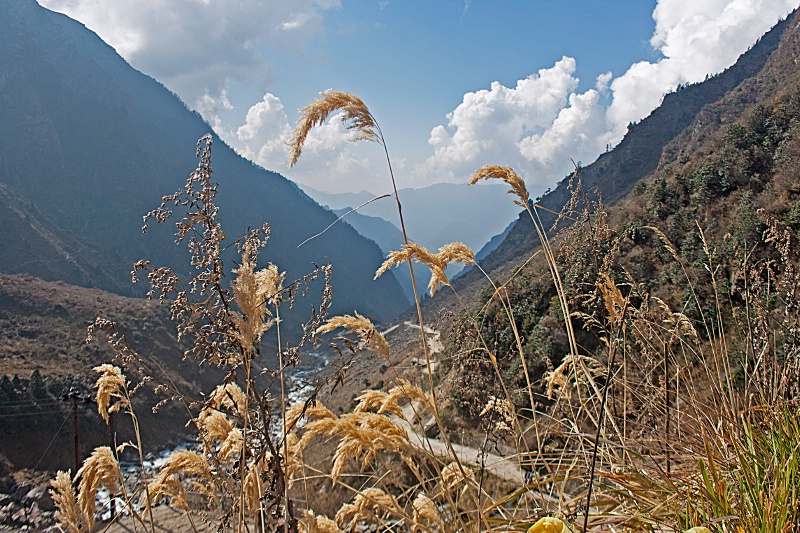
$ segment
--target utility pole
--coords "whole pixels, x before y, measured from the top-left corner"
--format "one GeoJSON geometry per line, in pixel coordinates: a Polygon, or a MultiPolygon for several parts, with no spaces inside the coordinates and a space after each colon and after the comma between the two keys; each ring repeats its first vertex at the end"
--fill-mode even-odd
{"type": "Polygon", "coordinates": [[[77,404],[77,400],[82,398],[76,389],[72,388],[69,392],[62,397],[62,401],[72,400],[73,429],[74,443],[73,441],[74,449],[74,467],[73,476],[76,475],[80,466],[79,451],[79,438],[78,427],[77,404]]]}
{"type": "Polygon", "coordinates": [[[85,403],[93,403],[91,396],[82,397],[76,388],[72,388],[69,392],[62,397],[63,402],[64,401],[72,400],[73,433],[74,439],[73,445],[74,449],[74,475],[76,475],[80,467],[79,440],[79,436],[78,415],[77,408],[79,400],[85,403]]]}
{"type": "MultiPolygon", "coordinates": [[[[113,452],[116,448],[115,442],[114,423],[114,412],[109,410],[109,419],[108,423],[109,431],[109,447],[113,452]]],[[[116,503],[115,494],[110,492],[109,496],[110,510],[110,520],[114,520],[116,513],[116,503]]]]}

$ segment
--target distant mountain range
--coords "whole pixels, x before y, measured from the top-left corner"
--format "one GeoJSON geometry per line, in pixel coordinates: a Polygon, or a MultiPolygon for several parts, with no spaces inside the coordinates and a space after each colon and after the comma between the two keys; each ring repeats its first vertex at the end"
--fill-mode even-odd
{"type": "MultiPolygon", "coordinates": [[[[463,242],[477,252],[496,235],[503,232],[510,222],[517,217],[519,210],[507,193],[507,187],[500,184],[481,184],[474,186],[441,183],[421,188],[403,188],[398,191],[403,208],[403,212],[409,239],[434,251],[443,245],[455,241],[463,242]]],[[[338,210],[355,208],[379,196],[369,192],[329,194],[304,185],[300,186],[320,204],[338,210]]],[[[400,227],[396,203],[391,196],[370,203],[358,210],[358,214],[380,218],[400,227]]],[[[380,237],[380,230],[376,227],[376,236],[380,237]]],[[[352,214],[344,220],[351,220],[352,214]]]]}
{"type": "MultiPolygon", "coordinates": [[[[505,233],[510,222],[517,217],[519,209],[506,192],[507,188],[500,184],[482,184],[474,186],[463,184],[436,184],[422,188],[405,188],[398,191],[403,207],[403,212],[409,239],[435,252],[440,246],[459,240],[484,257],[502,241],[497,236],[505,233]]],[[[343,220],[352,226],[362,235],[376,242],[386,255],[390,251],[400,249],[403,241],[396,204],[392,196],[374,201],[347,215],[343,220]]],[[[340,216],[374,199],[379,196],[367,191],[356,193],[326,193],[301,184],[304,190],[319,203],[332,209],[340,216]]],[[[405,268],[398,267],[394,272],[408,296],[412,297],[410,277],[405,268]]],[[[458,265],[448,268],[447,273],[452,278],[461,273],[462,267],[458,265]]],[[[427,286],[428,273],[420,273],[417,285],[427,286]]]]}
{"type": "MultiPolygon", "coordinates": [[[[159,205],[162,196],[180,189],[196,165],[195,142],[212,128],[162,85],[129,66],[113,49],[80,23],[40,7],[34,0],[5,0],[0,3],[0,231],[0,272],[29,275],[87,287],[96,287],[124,295],[141,295],[144,288],[130,284],[130,271],[134,262],[143,258],[187,272],[187,250],[173,244],[174,225],[167,224],[141,235],[142,215],[159,205]]],[[[409,304],[399,284],[391,274],[373,282],[373,274],[384,258],[380,248],[346,225],[337,225],[321,237],[298,248],[298,244],[335,220],[336,215],[318,205],[289,180],[244,160],[214,135],[212,166],[220,184],[218,199],[224,229],[231,240],[266,221],[271,225],[271,236],[262,260],[274,262],[293,280],[317,264],[333,263],[334,312],[351,312],[355,309],[379,321],[389,320],[409,304]]],[[[299,305],[297,319],[308,313],[309,306],[299,305]]]]}

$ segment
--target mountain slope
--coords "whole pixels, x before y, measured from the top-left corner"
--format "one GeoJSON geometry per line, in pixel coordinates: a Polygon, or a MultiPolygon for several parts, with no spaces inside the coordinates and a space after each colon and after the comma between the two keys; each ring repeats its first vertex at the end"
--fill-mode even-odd
{"type": "MultiPolygon", "coordinates": [[[[43,469],[72,468],[72,428],[61,423],[70,414],[69,403],[62,401],[62,396],[74,388],[87,397],[93,394],[92,388],[95,377],[92,367],[111,361],[115,354],[101,336],[91,344],[86,342],[87,327],[99,316],[115,321],[134,349],[148,361],[158,360],[159,379],[166,378],[191,399],[211,390],[223,376],[222,371],[183,359],[184,345],[177,341],[168,307],[145,299],[124,297],[94,289],[87,289],[58,282],[47,282],[31,277],[0,274],[0,415],[0,463],[14,469],[39,467],[43,469]],[[43,381],[38,392],[32,385],[32,372],[43,381]]],[[[162,396],[156,396],[146,387],[136,396],[137,414],[142,417],[145,437],[152,447],[161,447],[187,433],[185,408],[174,404],[155,417],[150,409],[162,396]]],[[[86,457],[93,446],[107,443],[108,431],[94,406],[87,405],[80,408],[81,456],[86,457]]],[[[121,442],[132,437],[128,424],[119,423],[117,428],[121,442]]]]}
{"type": "MultiPolygon", "coordinates": [[[[613,205],[627,195],[640,180],[653,173],[660,165],[679,157],[679,151],[669,143],[680,137],[692,136],[694,131],[704,124],[720,124],[724,118],[714,109],[714,105],[728,95],[733,99],[726,105],[730,113],[739,113],[754,100],[768,98],[778,85],[762,80],[758,91],[741,91],[741,85],[761,72],[779,48],[782,37],[789,27],[795,32],[791,17],[778,24],[726,71],[703,82],[686,87],[665,96],[661,106],[640,122],[630,126],[625,138],[611,151],[600,156],[596,161],[580,170],[585,189],[599,191],[606,205],[613,205]]],[[[539,245],[528,213],[522,212],[514,226],[500,245],[480,263],[494,279],[503,280],[532,254],[539,245]]],[[[455,281],[455,286],[467,301],[478,294],[486,281],[478,270],[472,269],[455,281]]],[[[537,203],[553,211],[558,211],[569,201],[569,175],[537,203]]],[[[434,298],[432,304],[438,307],[456,307],[455,301],[443,290],[440,297],[434,298]]],[[[540,210],[540,215],[547,228],[554,220],[552,213],[540,210]]],[[[776,78],[773,73],[766,78],[776,78]]]]}
{"type": "MultiPolygon", "coordinates": [[[[395,225],[380,217],[364,215],[359,212],[354,212],[351,208],[333,209],[333,211],[337,216],[344,217],[341,221],[351,226],[361,235],[375,242],[380,248],[384,256],[388,256],[390,252],[401,249],[404,241],[402,233],[395,225]]],[[[404,268],[392,269],[392,272],[402,287],[410,306],[413,301],[413,288],[410,275],[404,268]]],[[[424,282],[418,273],[417,278],[418,285],[424,282]]]]}
{"type": "MultiPolygon", "coordinates": [[[[4,221],[13,223],[15,234],[4,233],[0,246],[0,266],[4,272],[25,273],[130,295],[141,289],[130,285],[130,271],[134,261],[144,258],[185,271],[187,253],[173,244],[171,223],[141,234],[142,215],[159,205],[162,196],[178,190],[197,163],[194,152],[197,140],[212,129],[162,85],[133,69],[94,34],[75,21],[43,9],[32,0],[11,0],[0,4],[0,159],[3,206],[23,206],[4,212],[4,221]],[[27,238],[27,246],[19,243],[16,236],[27,238]]],[[[381,251],[346,225],[337,225],[322,237],[297,249],[297,245],[332,222],[336,216],[323,209],[284,177],[246,162],[215,136],[212,163],[219,186],[220,213],[227,236],[234,238],[265,221],[271,225],[271,238],[263,257],[279,265],[291,280],[309,271],[313,263],[333,263],[334,310],[353,312],[354,307],[378,320],[386,320],[405,308],[407,302],[394,276],[371,280],[382,259],[381,251]]]]}

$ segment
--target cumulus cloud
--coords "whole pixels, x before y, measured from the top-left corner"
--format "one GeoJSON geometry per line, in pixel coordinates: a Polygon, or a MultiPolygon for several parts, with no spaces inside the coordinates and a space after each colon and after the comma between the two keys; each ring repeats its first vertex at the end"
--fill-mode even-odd
{"type": "Polygon", "coordinates": [[[247,112],[245,124],[238,128],[236,134],[242,155],[255,162],[267,168],[284,167],[287,159],[287,145],[291,132],[291,128],[284,107],[279,98],[269,93],[265,93],[262,101],[255,104],[247,112]]]}
{"type": "Polygon", "coordinates": [[[270,58],[268,50],[301,53],[306,41],[322,32],[322,15],[327,10],[340,7],[340,0],[261,0],[246,2],[229,2],[225,0],[128,0],[101,1],[97,0],[39,0],[42,5],[81,21],[113,47],[134,66],[165,83],[191,106],[201,111],[210,122],[228,104],[225,92],[231,81],[251,83],[265,87],[274,76],[269,67],[270,58]]]}
{"type": "Polygon", "coordinates": [[[417,179],[442,178],[449,180],[462,180],[478,167],[485,164],[509,164],[541,177],[545,184],[545,171],[553,167],[565,167],[559,163],[596,152],[605,132],[603,111],[599,104],[601,93],[607,91],[609,75],[605,74],[598,79],[597,87],[582,94],[575,93],[579,81],[575,74],[577,66],[574,58],[564,57],[551,67],[518,81],[515,87],[509,88],[497,82],[492,83],[489,89],[465,94],[461,104],[448,115],[447,126],[439,125],[432,130],[429,141],[435,152],[417,170],[417,179]]]}
{"type": "Polygon", "coordinates": [[[655,62],[636,62],[623,74],[615,78],[609,73],[599,76],[593,89],[578,94],[577,64],[573,58],[564,57],[552,66],[517,82],[516,87],[510,88],[494,81],[489,89],[466,93],[461,103],[447,117],[447,123],[433,128],[428,141],[435,152],[416,168],[415,175],[420,181],[433,179],[462,180],[478,167],[487,164],[511,164],[526,176],[529,187],[541,189],[556,182],[572,169],[572,160],[593,161],[609,144],[615,145],[622,139],[630,122],[641,120],[660,104],[665,94],[680,84],[697,82],[728,67],[781,17],[787,15],[795,6],[796,0],[659,0],[653,14],[656,27],[650,44],[662,57],[655,62]]]}

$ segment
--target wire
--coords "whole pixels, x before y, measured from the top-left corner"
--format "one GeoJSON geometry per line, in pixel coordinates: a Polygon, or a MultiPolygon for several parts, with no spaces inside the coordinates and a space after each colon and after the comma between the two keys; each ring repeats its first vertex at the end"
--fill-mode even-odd
{"type": "Polygon", "coordinates": [[[5,418],[30,417],[52,414],[62,414],[64,410],[51,410],[49,411],[42,411],[32,412],[18,413],[0,414],[0,419],[5,418]]]}
{"type": "Polygon", "coordinates": [[[69,418],[71,413],[68,413],[64,419],[61,425],[51,440],[46,449],[33,469],[35,471],[38,467],[49,450],[66,422],[69,418]]]}
{"type": "Polygon", "coordinates": [[[41,404],[60,403],[63,401],[59,399],[49,399],[39,400],[27,399],[25,400],[20,400],[12,401],[0,402],[0,408],[16,406],[24,404],[41,404]]]}

